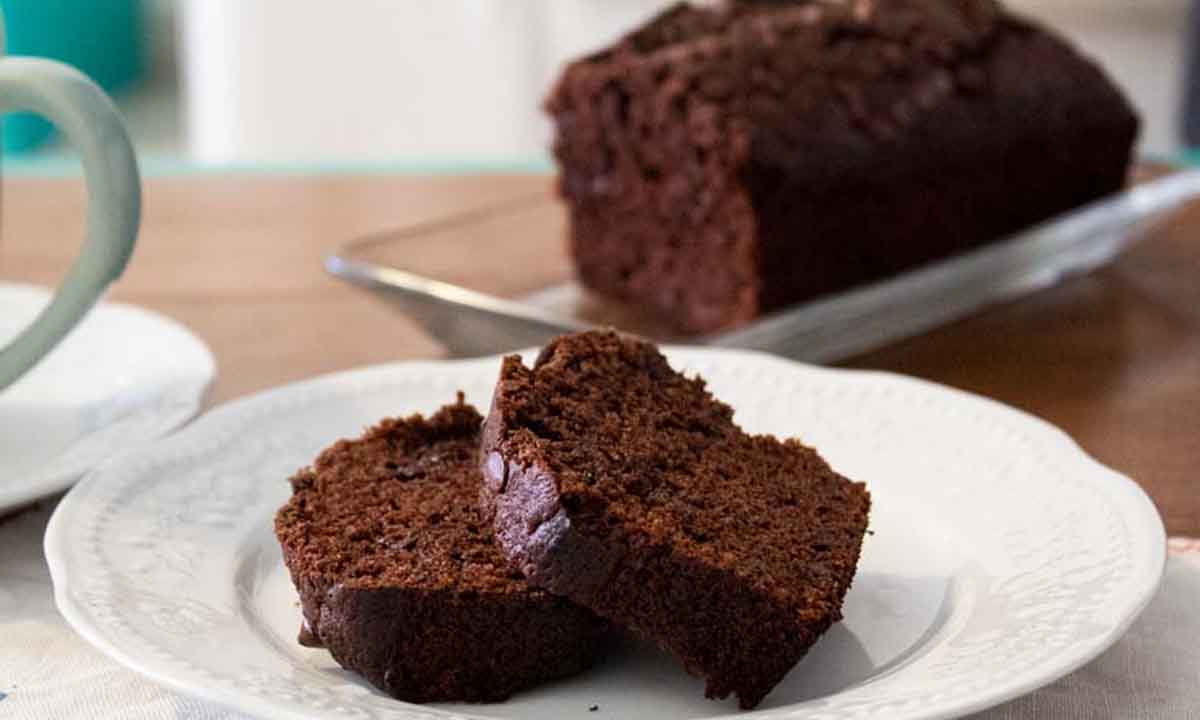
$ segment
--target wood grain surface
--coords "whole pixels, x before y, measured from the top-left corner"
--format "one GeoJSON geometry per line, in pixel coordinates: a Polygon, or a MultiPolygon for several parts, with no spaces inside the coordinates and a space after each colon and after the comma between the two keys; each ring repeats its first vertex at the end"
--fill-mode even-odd
{"type": "MultiPolygon", "coordinates": [[[[150,179],[145,182],[143,231],[133,262],[111,297],[151,307],[188,325],[214,349],[220,370],[208,404],[317,374],[377,362],[439,355],[439,346],[386,302],[329,277],[322,268],[323,253],[351,238],[382,229],[424,222],[544,192],[552,181],[547,176],[492,174],[425,177],[373,175],[201,176],[150,179]]],[[[983,394],[1034,413],[1063,428],[1096,458],[1136,478],[1153,496],[1171,533],[1200,536],[1200,206],[1188,209],[1108,268],[844,364],[849,366],[899,371],[983,394]]],[[[55,283],[79,248],[85,196],[79,179],[8,179],[3,186],[4,212],[0,229],[0,279],[55,283]]],[[[425,260],[448,267],[488,261],[486,246],[473,257],[432,245],[425,260]]],[[[542,272],[536,256],[503,268],[515,280],[542,272]]],[[[544,239],[544,224],[515,229],[544,239]]]]}

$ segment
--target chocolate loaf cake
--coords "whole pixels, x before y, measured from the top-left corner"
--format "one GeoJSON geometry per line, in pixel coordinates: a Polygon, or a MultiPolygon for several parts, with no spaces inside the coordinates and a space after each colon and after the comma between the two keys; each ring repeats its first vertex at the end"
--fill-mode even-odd
{"type": "Polygon", "coordinates": [[[679,658],[688,671],[705,679],[710,698],[736,693],[743,708],[754,707],[840,616],[841,603],[854,575],[871,503],[864,485],[842,478],[812,449],[796,441],[744,434],[733,421],[731,408],[713,398],[702,379],[677,374],[652,344],[606,332],[590,332],[557,338],[544,349],[531,370],[516,355],[505,359],[482,438],[483,506],[493,520],[499,545],[532,584],[565,596],[661,645],[679,658]]]}
{"type": "Polygon", "coordinates": [[[594,614],[541,590],[532,589],[512,571],[493,541],[491,526],[480,519],[478,454],[481,416],[461,398],[429,418],[385,419],[359,439],[340,441],[292,478],[293,496],[278,512],[274,528],[300,598],[305,622],[301,643],[325,646],[341,666],[359,673],[380,690],[406,701],[497,701],[534,684],[575,673],[592,663],[604,625],[594,614]]]}
{"type": "Polygon", "coordinates": [[[545,105],[556,126],[554,151],[561,169],[559,189],[569,209],[569,243],[581,282],[598,292],[651,307],[685,332],[704,332],[735,325],[782,306],[877,279],[993,240],[1122,188],[1139,124],[1133,110],[1100,68],[1052,34],[986,0],[785,0],[704,6],[676,5],[606,50],[569,64],[545,105]]]}

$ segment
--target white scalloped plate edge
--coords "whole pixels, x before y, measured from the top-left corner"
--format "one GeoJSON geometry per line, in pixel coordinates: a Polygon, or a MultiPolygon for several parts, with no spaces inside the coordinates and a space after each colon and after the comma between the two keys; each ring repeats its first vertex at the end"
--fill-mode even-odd
{"type": "MultiPolygon", "coordinates": [[[[1119,602],[1104,609],[1113,618],[1101,631],[1057,654],[1051,667],[1036,666],[1011,671],[996,683],[974,693],[931,700],[922,696],[894,702],[883,714],[871,712],[869,696],[853,702],[862,712],[855,716],[924,719],[955,717],[988,708],[1041,687],[1081,667],[1116,642],[1151,599],[1162,576],[1166,558],[1166,539],[1162,521],[1150,500],[1135,482],[1092,459],[1064,432],[1037,417],[986,398],[919,379],[882,372],[818,368],[750,351],[667,347],[666,352],[675,365],[706,373],[705,365],[745,364],[772,368],[775,372],[820,378],[830,383],[877,384],[966,408],[979,415],[1020,426],[1061,460],[1071,462],[1118,509],[1129,526],[1132,574],[1125,580],[1119,602]]],[[[127,456],[83,480],[59,505],[46,532],[46,550],[59,610],[76,631],[102,651],[131,668],[164,685],[196,697],[251,714],[295,718],[310,717],[314,711],[296,703],[263,704],[263,698],[241,687],[220,687],[188,675],[185,666],[139,656],[110,631],[73,585],[72,550],[67,537],[74,521],[89,514],[89,494],[96,484],[117,480],[123,468],[137,458],[127,456]]],[[[467,360],[399,363],[337,373],[255,394],[212,410],[181,432],[140,453],[165,457],[198,439],[217,434],[220,428],[265,412],[286,398],[326,391],[340,396],[363,393],[399,375],[428,375],[451,372],[464,374],[495,366],[496,357],[467,360]]],[[[385,715],[401,718],[475,718],[466,708],[445,712],[389,701],[385,715]]],[[[751,714],[756,717],[801,718],[835,717],[817,706],[823,699],[751,714]]],[[[862,694],[856,685],[840,693],[862,694]]]]}

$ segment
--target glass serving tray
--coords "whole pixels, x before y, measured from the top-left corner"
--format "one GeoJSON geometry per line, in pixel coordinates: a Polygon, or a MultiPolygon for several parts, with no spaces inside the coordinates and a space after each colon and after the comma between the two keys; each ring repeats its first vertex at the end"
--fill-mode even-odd
{"type": "Polygon", "coordinates": [[[1185,171],[1142,182],[1123,192],[987,246],[870,284],[789,307],[737,328],[711,335],[679,336],[636,305],[603,299],[585,290],[575,281],[565,243],[566,211],[550,191],[429,223],[375,234],[349,242],[326,257],[326,267],[333,275],[391,297],[454,356],[491,354],[543,343],[556,334],[596,326],[611,326],[659,341],[756,349],[810,362],[833,362],[917,334],[977,312],[988,305],[1034,292],[1104,265],[1187,202],[1200,195],[1200,171],[1185,171]]]}

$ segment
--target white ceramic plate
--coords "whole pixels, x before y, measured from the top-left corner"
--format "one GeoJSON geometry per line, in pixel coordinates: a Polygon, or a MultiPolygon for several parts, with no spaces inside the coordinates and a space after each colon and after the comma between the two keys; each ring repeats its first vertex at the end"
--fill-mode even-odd
{"type": "MultiPolygon", "coordinates": [[[[892,375],[819,369],[744,351],[670,349],[674,365],[703,374],[748,430],[798,436],[817,446],[842,473],[867,482],[874,497],[871,529],[841,623],[833,628],[764,702],[756,718],[940,718],[975,711],[1036,688],[1078,667],[1115,641],[1152,596],[1166,558],[1163,526],[1150,501],[1133,482],[1088,458],[1067,436],[1035,418],[987,400],[931,384],[892,375]]],[[[472,403],[487,406],[498,367],[498,358],[453,362],[400,364],[329,376],[245,399],[210,413],[180,433],[87,477],[60,504],[47,531],[46,548],[60,611],[84,637],[123,663],[171,687],[257,716],[276,718],[677,718],[737,714],[733,703],[705,701],[701,682],[687,676],[666,657],[646,647],[628,647],[594,670],[490,706],[413,706],[389,699],[340,669],[324,651],[302,648],[294,642],[301,616],[272,532],[272,514],[290,493],[285,479],[322,447],[387,415],[431,411],[463,389],[472,403]]]]}
{"type": "MultiPolygon", "coordinates": [[[[215,373],[214,359],[205,344],[179,324],[160,315],[133,306],[105,302],[96,306],[72,333],[31,372],[0,393],[0,514],[36,499],[66,489],[84,473],[118,453],[129,451],[170,431],[194,415],[215,373]]],[[[50,293],[41,287],[3,284],[0,288],[0,344],[17,334],[49,301],[50,293]]]]}

